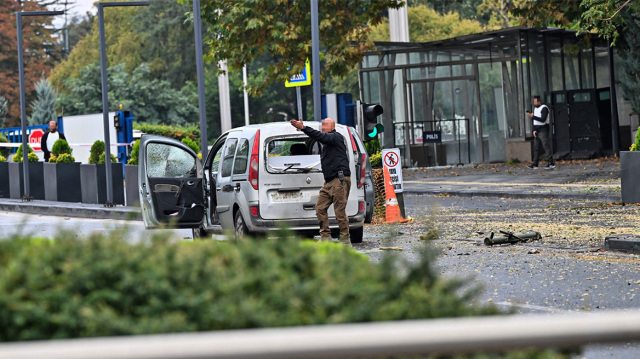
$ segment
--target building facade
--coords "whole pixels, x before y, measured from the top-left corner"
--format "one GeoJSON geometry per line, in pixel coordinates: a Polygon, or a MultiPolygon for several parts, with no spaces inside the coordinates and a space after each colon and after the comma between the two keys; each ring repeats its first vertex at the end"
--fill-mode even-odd
{"type": "Polygon", "coordinates": [[[631,143],[631,129],[637,129],[637,119],[617,85],[615,98],[618,116],[612,116],[611,105],[609,48],[604,40],[579,38],[574,31],[552,28],[539,30],[519,27],[426,43],[376,42],[376,51],[365,55],[359,71],[361,98],[366,103],[380,103],[384,107],[382,144],[384,148],[400,147],[406,167],[513,161],[530,161],[532,144],[531,121],[525,112],[532,109],[532,97],[539,94],[551,109],[554,132],[554,150],[556,158],[588,158],[612,154],[616,147],[626,149],[631,143]]]}

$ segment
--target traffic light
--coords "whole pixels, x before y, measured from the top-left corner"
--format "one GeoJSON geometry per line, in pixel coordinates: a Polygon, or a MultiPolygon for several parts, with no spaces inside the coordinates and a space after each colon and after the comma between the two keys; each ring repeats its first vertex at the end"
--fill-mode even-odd
{"type": "Polygon", "coordinates": [[[370,141],[376,138],[379,133],[384,132],[384,126],[378,123],[377,117],[383,113],[383,108],[378,104],[373,104],[361,103],[363,111],[364,135],[364,142],[370,141]]]}

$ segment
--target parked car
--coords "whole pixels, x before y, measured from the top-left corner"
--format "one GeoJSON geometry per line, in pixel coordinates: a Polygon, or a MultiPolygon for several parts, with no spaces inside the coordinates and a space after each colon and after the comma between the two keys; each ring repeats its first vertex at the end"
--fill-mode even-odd
{"type": "MultiPolygon", "coordinates": [[[[320,162],[320,153],[322,145],[294,128],[287,122],[251,125],[233,129],[221,135],[211,149],[203,165],[192,149],[178,141],[164,137],[145,135],[141,138],[139,184],[140,201],[145,227],[149,229],[165,226],[176,228],[193,228],[194,237],[233,229],[237,236],[270,232],[285,226],[295,231],[317,232],[319,228],[315,212],[315,206],[320,189],[324,183],[320,162]]],[[[365,199],[365,184],[366,168],[362,168],[363,156],[358,147],[359,140],[356,133],[345,126],[336,125],[336,131],[344,137],[350,163],[352,182],[346,210],[349,220],[351,241],[357,243],[362,241],[366,208],[365,199]]],[[[334,218],[329,221],[333,231],[338,229],[337,222],[334,218]]],[[[312,122],[308,126],[318,129],[320,123],[312,122]]],[[[329,212],[330,217],[336,216],[331,206],[329,212]]]]}

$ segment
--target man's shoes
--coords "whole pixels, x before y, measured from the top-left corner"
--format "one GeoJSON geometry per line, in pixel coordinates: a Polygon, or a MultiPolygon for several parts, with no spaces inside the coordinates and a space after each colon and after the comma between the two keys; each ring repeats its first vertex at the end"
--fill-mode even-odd
{"type": "Polygon", "coordinates": [[[557,167],[553,164],[548,164],[548,165],[543,168],[546,169],[553,169],[557,167]]]}
{"type": "Polygon", "coordinates": [[[530,164],[532,165],[528,165],[527,168],[530,169],[538,169],[538,166],[536,165],[530,164]]]}

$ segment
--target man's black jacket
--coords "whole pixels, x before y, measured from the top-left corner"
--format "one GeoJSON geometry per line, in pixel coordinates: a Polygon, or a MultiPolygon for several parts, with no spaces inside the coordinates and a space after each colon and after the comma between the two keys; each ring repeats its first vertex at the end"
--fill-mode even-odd
{"type": "MultiPolygon", "coordinates": [[[[50,156],[50,153],[52,149],[47,148],[47,143],[46,143],[50,132],[48,129],[45,134],[42,136],[41,141],[41,148],[44,153],[44,156],[45,162],[49,160],[50,156]]],[[[59,131],[58,130],[59,138],[60,139],[62,139],[66,141],[66,139],[63,133],[59,131]]]]}
{"type": "Polygon", "coordinates": [[[323,133],[306,126],[302,130],[306,135],[322,144],[321,163],[323,175],[326,182],[328,182],[338,177],[338,172],[343,171],[344,176],[350,176],[349,162],[346,149],[344,138],[341,134],[337,133],[335,129],[328,133],[323,133]]]}

